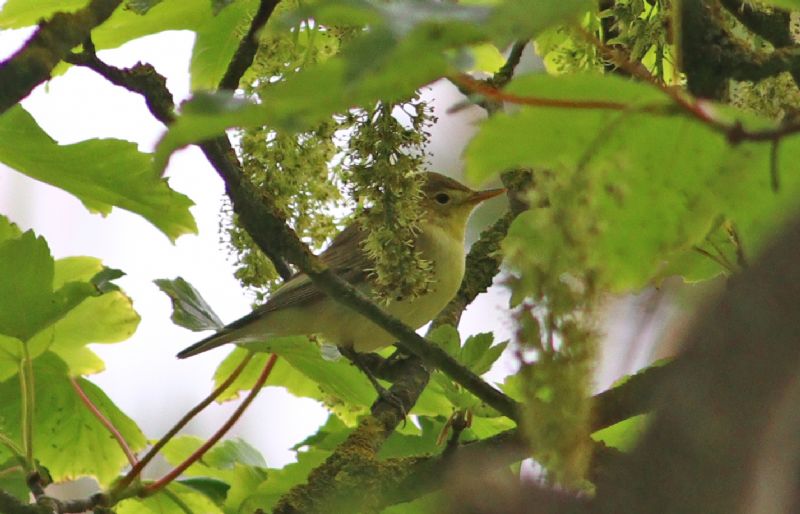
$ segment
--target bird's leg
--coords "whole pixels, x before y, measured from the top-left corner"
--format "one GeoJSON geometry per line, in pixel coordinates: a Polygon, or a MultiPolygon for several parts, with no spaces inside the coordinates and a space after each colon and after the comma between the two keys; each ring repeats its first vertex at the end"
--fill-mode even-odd
{"type": "Polygon", "coordinates": [[[407,414],[406,409],[401,400],[379,383],[373,368],[381,369],[387,360],[374,355],[379,359],[373,359],[373,354],[361,354],[348,347],[342,346],[338,348],[341,354],[349,360],[360,370],[364,373],[377,392],[380,398],[398,407],[402,412],[405,418],[407,414]]]}

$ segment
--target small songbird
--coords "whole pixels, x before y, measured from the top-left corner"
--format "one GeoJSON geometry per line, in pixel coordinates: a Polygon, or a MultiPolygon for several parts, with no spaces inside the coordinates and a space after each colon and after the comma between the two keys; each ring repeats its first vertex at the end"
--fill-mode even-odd
{"type": "MultiPolygon", "coordinates": [[[[316,288],[307,275],[298,272],[273,293],[265,304],[210,336],[178,353],[178,358],[186,358],[230,342],[243,343],[263,340],[270,337],[319,334],[327,341],[344,349],[362,353],[377,350],[393,343],[395,338],[356,312],[328,297],[316,288]]],[[[456,294],[463,278],[465,263],[465,230],[469,216],[479,203],[503,193],[505,189],[475,191],[444,175],[427,172],[420,207],[424,210],[415,244],[422,258],[432,263],[433,275],[429,292],[413,298],[391,301],[385,305],[386,311],[416,329],[433,319],[456,294]]],[[[339,233],[320,257],[339,276],[369,295],[369,275],[372,265],[361,244],[366,235],[359,223],[354,223],[339,233]]]]}

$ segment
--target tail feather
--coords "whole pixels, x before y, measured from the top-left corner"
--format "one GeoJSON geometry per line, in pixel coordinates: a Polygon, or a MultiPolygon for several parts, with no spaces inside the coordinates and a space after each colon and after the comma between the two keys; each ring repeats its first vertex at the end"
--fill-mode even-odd
{"type": "Polygon", "coordinates": [[[177,357],[182,359],[196,355],[226,344],[239,339],[236,334],[236,331],[230,329],[224,328],[219,331],[200,341],[191,345],[178,353],[177,357]]]}

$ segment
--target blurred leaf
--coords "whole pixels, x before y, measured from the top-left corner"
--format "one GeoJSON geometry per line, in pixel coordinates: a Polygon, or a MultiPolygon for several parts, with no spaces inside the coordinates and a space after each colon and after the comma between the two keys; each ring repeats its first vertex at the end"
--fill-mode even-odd
{"type": "Polygon", "coordinates": [[[363,23],[370,19],[369,28],[353,40],[335,57],[302,70],[275,84],[262,95],[262,104],[231,100],[229,95],[218,93],[211,97],[199,93],[183,106],[183,113],[170,127],[158,146],[155,157],[155,170],[163,170],[172,152],[188,144],[209,138],[233,127],[247,128],[266,124],[287,130],[302,131],[336,113],[342,113],[355,106],[364,106],[379,100],[391,102],[407,97],[420,87],[456,70],[451,50],[485,42],[489,39],[509,40],[518,37],[529,37],[546,26],[564,21],[587,8],[587,0],[571,0],[557,4],[528,0],[510,0],[491,10],[481,6],[464,6],[424,0],[375,4],[360,2],[324,2],[319,10],[303,11],[297,18],[312,16],[323,23],[328,19],[354,20],[363,23]]]}
{"type": "Polygon", "coordinates": [[[213,501],[216,505],[222,505],[225,501],[227,494],[231,487],[229,484],[221,480],[207,477],[198,477],[194,478],[187,478],[176,481],[181,484],[189,487],[203,494],[213,501]]]}
{"type": "Polygon", "coordinates": [[[44,132],[30,115],[21,106],[15,106],[0,116],[0,161],[14,169],[31,177],[67,191],[79,198],[90,211],[108,214],[114,205],[143,216],[172,240],[183,234],[197,232],[195,221],[188,209],[193,204],[187,197],[170,189],[164,179],[153,173],[150,155],[139,152],[134,143],[111,139],[94,139],[68,145],[59,145],[44,132]]]}
{"type": "MultiPolygon", "coordinates": [[[[48,352],[33,362],[35,393],[34,424],[34,455],[50,472],[54,480],[61,481],[88,476],[95,477],[102,486],[108,486],[129,463],[115,440],[82,402],[71,385],[66,364],[56,355],[48,352]]],[[[146,442],[144,436],[134,422],[118,409],[99,387],[80,377],[77,382],[95,406],[106,416],[122,435],[133,451],[141,450],[146,442]]],[[[0,420],[20,420],[20,410],[19,381],[15,376],[0,383],[0,397],[5,398],[0,404],[0,420]]],[[[3,431],[14,440],[20,441],[20,428],[18,424],[5,422],[3,431]]]]}
{"type": "Polygon", "coordinates": [[[196,33],[190,68],[191,78],[191,87],[193,91],[215,89],[226,71],[228,66],[244,35],[248,29],[259,2],[255,0],[205,0],[212,3],[212,16],[204,18],[202,23],[193,27],[196,33]]]}
{"type": "Polygon", "coordinates": [[[505,64],[506,60],[505,56],[500,52],[496,46],[490,43],[483,43],[485,44],[475,45],[468,49],[472,59],[472,64],[469,68],[469,71],[475,71],[489,73],[495,73],[505,64]]]}
{"type": "Polygon", "coordinates": [[[22,467],[16,458],[11,458],[0,464],[0,490],[10,494],[22,502],[28,503],[30,497],[30,491],[27,485],[26,475],[22,467]]]}
{"type": "Polygon", "coordinates": [[[162,2],[164,0],[127,0],[125,3],[125,9],[130,10],[136,14],[141,15],[147,14],[150,9],[156,5],[162,2]]]}
{"type": "Polygon", "coordinates": [[[602,442],[608,446],[615,448],[621,451],[628,452],[632,450],[646,429],[649,423],[650,415],[639,415],[627,419],[596,432],[591,435],[593,440],[602,442]]]}
{"type": "Polygon", "coordinates": [[[448,504],[442,493],[438,491],[417,498],[412,501],[391,506],[381,511],[381,514],[438,514],[442,512],[446,512],[446,505],[448,504]]]}
{"type": "Polygon", "coordinates": [[[445,418],[441,417],[439,419],[427,416],[421,416],[417,419],[421,427],[421,432],[417,435],[406,435],[395,432],[391,435],[380,449],[379,456],[382,459],[397,458],[439,454],[445,447],[436,443],[444,426],[445,418]]]}
{"type": "MultiPolygon", "coordinates": [[[[186,476],[213,480],[206,483],[193,482],[187,485],[199,490],[222,506],[226,513],[239,513],[242,502],[267,476],[266,464],[261,454],[246,442],[237,438],[220,442],[205,454],[203,458],[190,466],[185,472],[186,476]],[[214,482],[219,481],[228,486],[223,493],[221,484],[214,482]]],[[[181,463],[203,444],[205,440],[192,436],[180,436],[168,442],[161,453],[172,466],[181,463]]]]}
{"type": "Polygon", "coordinates": [[[39,0],[35,1],[23,0],[7,0],[0,11],[0,28],[20,28],[28,26],[35,25],[39,20],[48,18],[56,12],[73,12],[81,9],[86,6],[86,2],[81,0],[39,0]]]}
{"type": "Polygon", "coordinates": [[[235,0],[211,0],[212,8],[214,15],[218,16],[220,12],[228,6],[237,1],[235,0]]]}
{"type": "Polygon", "coordinates": [[[579,15],[596,9],[596,4],[588,0],[566,0],[552,1],[530,0],[507,0],[497,5],[488,24],[487,28],[493,36],[494,40],[501,48],[514,40],[534,38],[539,32],[549,27],[562,24],[566,24],[578,18],[579,15]]]}
{"type": "Polygon", "coordinates": [[[218,316],[195,288],[180,276],[173,280],[165,279],[154,280],[155,284],[166,294],[170,297],[173,308],[171,319],[175,324],[194,331],[215,330],[221,329],[225,325],[218,316]]]}
{"type": "MultiPolygon", "coordinates": [[[[567,117],[561,108],[525,107],[513,114],[501,114],[487,121],[467,150],[467,172],[475,179],[481,180],[515,166],[557,169],[542,184],[552,208],[530,210],[520,215],[511,226],[505,249],[512,261],[538,261],[556,275],[589,269],[599,272],[599,284],[621,292],[642,287],[668,269],[677,274],[684,271],[666,264],[685,255],[702,242],[721,216],[729,216],[744,237],[744,248],[757,248],[769,224],[782,220],[800,189],[800,181],[790,176],[778,196],[768,188],[768,145],[742,144],[731,148],[723,135],[687,117],[665,110],[653,110],[668,100],[654,88],[611,76],[576,76],[552,77],[542,75],[517,77],[509,86],[510,93],[560,99],[616,101],[632,106],[648,105],[648,112],[618,112],[594,109],[571,110],[567,117]]],[[[800,149],[794,137],[781,146],[781,157],[800,157],[800,149]]],[[[739,112],[737,119],[756,124],[764,122],[739,112]]],[[[699,276],[698,270],[685,270],[688,275],[699,276]]]]}
{"type": "Polygon", "coordinates": [[[152,496],[144,498],[132,498],[124,500],[115,506],[114,510],[118,514],[185,514],[190,513],[201,514],[222,514],[223,512],[209,497],[184,484],[173,482],[163,490],[152,496]]]}

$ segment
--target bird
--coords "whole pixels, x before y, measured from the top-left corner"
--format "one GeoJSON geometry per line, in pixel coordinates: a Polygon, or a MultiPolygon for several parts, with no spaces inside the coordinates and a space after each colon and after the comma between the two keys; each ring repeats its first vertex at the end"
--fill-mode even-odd
{"type": "MultiPolygon", "coordinates": [[[[263,341],[271,337],[316,335],[346,351],[360,354],[375,351],[394,344],[395,338],[371,321],[329,297],[315,286],[307,275],[301,272],[294,275],[275,291],[262,306],[176,354],[180,358],[186,358],[226,344],[263,341]]],[[[413,298],[389,300],[384,306],[386,311],[416,330],[434,318],[456,294],[463,278],[465,267],[465,231],[468,220],[475,207],[483,201],[506,192],[504,188],[476,191],[447,176],[434,172],[425,172],[420,205],[423,212],[414,244],[421,257],[433,264],[432,280],[427,292],[413,298]]],[[[372,263],[362,248],[366,233],[361,224],[356,221],[339,233],[319,257],[334,273],[369,295],[371,290],[369,280],[372,263]]]]}

